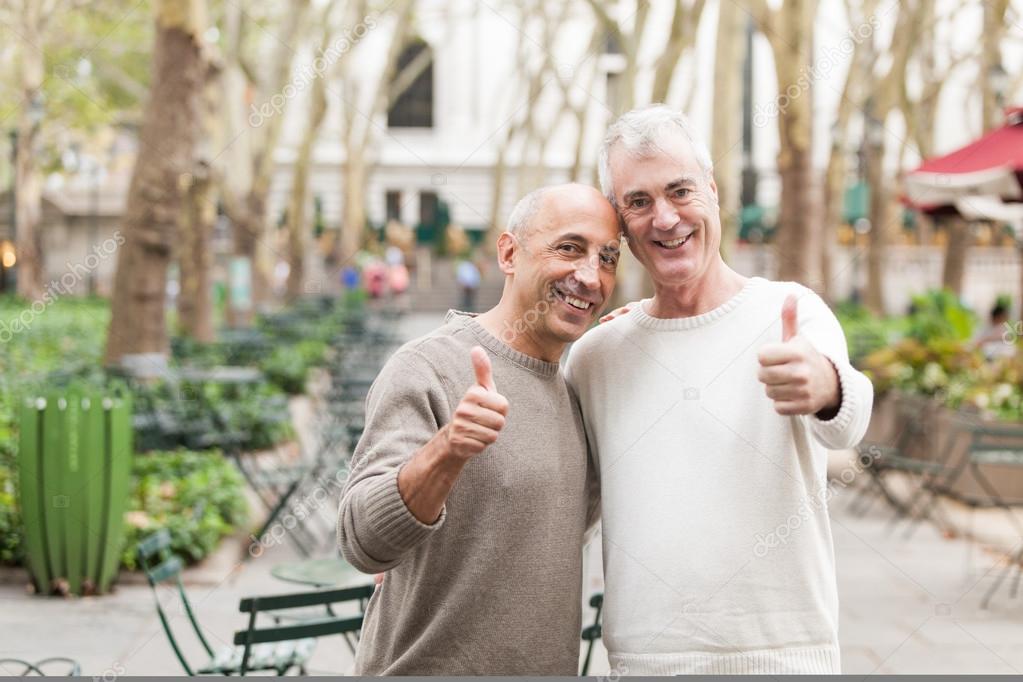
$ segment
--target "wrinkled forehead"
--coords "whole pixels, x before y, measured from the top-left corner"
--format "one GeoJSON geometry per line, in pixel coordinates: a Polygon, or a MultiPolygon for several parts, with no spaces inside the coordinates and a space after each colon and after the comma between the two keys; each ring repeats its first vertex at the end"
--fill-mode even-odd
{"type": "Polygon", "coordinates": [[[584,241],[596,245],[618,244],[621,236],[616,212],[611,203],[595,189],[590,192],[577,192],[547,195],[537,217],[530,235],[545,242],[553,242],[571,235],[577,241],[584,241]]]}
{"type": "Polygon", "coordinates": [[[638,170],[650,170],[655,166],[664,172],[697,177],[703,176],[697,154],[692,142],[681,130],[667,129],[631,142],[620,140],[610,148],[608,157],[612,182],[615,189],[621,191],[621,182],[627,182],[638,170]]]}

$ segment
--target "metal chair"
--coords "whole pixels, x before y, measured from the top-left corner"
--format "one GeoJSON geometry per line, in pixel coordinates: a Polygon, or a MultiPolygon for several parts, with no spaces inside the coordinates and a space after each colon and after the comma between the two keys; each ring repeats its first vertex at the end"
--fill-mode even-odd
{"type": "Polygon", "coordinates": [[[588,642],[586,654],[580,673],[581,676],[587,676],[592,654],[596,641],[602,637],[602,628],[601,621],[603,601],[603,593],[595,593],[591,598],[589,604],[595,611],[593,623],[582,630],[581,637],[582,640],[588,642]]]}

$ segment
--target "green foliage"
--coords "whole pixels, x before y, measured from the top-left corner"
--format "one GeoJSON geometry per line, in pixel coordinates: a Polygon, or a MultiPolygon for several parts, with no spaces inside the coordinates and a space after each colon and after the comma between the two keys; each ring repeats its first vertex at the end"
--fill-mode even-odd
{"type": "MultiPolygon", "coordinates": [[[[246,522],[248,510],[244,494],[244,481],[234,465],[218,452],[196,452],[180,450],[172,452],[156,452],[134,458],[131,490],[126,521],[122,564],[131,570],[137,566],[133,548],[141,539],[162,528],[166,528],[171,532],[173,551],[189,562],[199,561],[213,551],[221,539],[246,522]]],[[[17,506],[14,470],[4,462],[0,462],[0,564],[20,564],[23,559],[23,529],[17,506]]]]}
{"type": "Polygon", "coordinates": [[[911,311],[908,317],[906,335],[923,343],[936,339],[945,339],[959,341],[965,341],[971,337],[976,323],[976,318],[972,311],[964,306],[952,292],[945,290],[932,291],[913,297],[911,311]]]}
{"type": "Polygon", "coordinates": [[[970,342],[976,321],[974,314],[947,291],[933,291],[914,297],[911,313],[900,319],[878,319],[861,307],[850,304],[840,305],[836,312],[849,341],[851,360],[871,378],[877,395],[893,390],[933,398],[954,409],[967,408],[979,410],[992,418],[1010,421],[1023,421],[1023,347],[1012,357],[987,360],[970,342]]]}
{"type": "Polygon", "coordinates": [[[900,336],[905,326],[904,320],[874,317],[864,306],[850,302],[844,302],[836,306],[835,313],[845,333],[851,362],[856,366],[870,353],[887,346],[900,336]]]}
{"type": "Polygon", "coordinates": [[[287,393],[294,395],[303,393],[305,389],[305,384],[310,368],[322,364],[327,350],[327,343],[319,340],[312,339],[298,342],[292,346],[279,346],[265,359],[259,364],[270,382],[277,386],[287,393]]]}
{"type": "Polygon", "coordinates": [[[14,469],[10,462],[0,459],[0,564],[19,564],[23,561],[22,528],[20,514],[16,504],[17,496],[17,477],[14,469]]]}
{"type": "Polygon", "coordinates": [[[172,537],[172,552],[192,563],[201,560],[215,549],[220,540],[246,521],[247,507],[244,495],[244,482],[234,465],[217,451],[199,452],[181,450],[170,452],[155,452],[135,458],[132,491],[126,521],[126,534],[121,563],[130,570],[136,567],[134,549],[138,542],[157,530],[167,527],[172,537]]]}
{"type": "Polygon", "coordinates": [[[233,435],[239,438],[233,445],[243,450],[267,449],[291,437],[292,433],[286,395],[279,388],[265,381],[250,384],[180,381],[135,386],[136,412],[154,418],[153,423],[146,420],[136,431],[136,451],[182,447],[200,447],[215,443],[218,437],[233,435]]]}

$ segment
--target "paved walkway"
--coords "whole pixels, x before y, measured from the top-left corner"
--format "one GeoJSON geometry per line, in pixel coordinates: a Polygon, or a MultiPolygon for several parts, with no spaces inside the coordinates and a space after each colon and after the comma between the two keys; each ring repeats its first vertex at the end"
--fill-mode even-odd
{"type": "MultiPolygon", "coordinates": [[[[909,541],[886,532],[887,511],[878,503],[863,518],[848,512],[849,490],[839,492],[831,502],[841,608],[840,634],[844,672],[855,674],[886,673],[1021,673],[1023,666],[1023,597],[1011,598],[1004,585],[988,611],[979,609],[980,598],[993,579],[1000,553],[985,550],[971,540],[944,538],[931,527],[923,524],[909,541]]],[[[24,590],[24,573],[7,569],[0,574],[0,655],[31,659],[63,654],[81,661],[84,675],[100,676],[139,675],[175,675],[183,673],[168,644],[156,616],[149,588],[135,578],[121,583],[113,595],[95,598],[66,599],[33,597],[24,590]]],[[[236,605],[242,596],[289,592],[293,587],[270,576],[272,566],[299,558],[287,543],[270,548],[258,559],[241,563],[241,540],[216,554],[213,561],[189,573],[187,586],[207,638],[215,648],[229,644],[233,631],[245,627],[236,605]]],[[[353,659],[340,637],[320,641],[310,667],[310,674],[348,672],[353,659]]],[[[187,629],[188,623],[170,592],[161,593],[191,660],[203,661],[201,648],[187,629]]],[[[438,316],[410,316],[405,331],[408,338],[425,332],[440,322],[438,316]]],[[[606,656],[601,648],[595,657],[590,674],[607,672],[606,656]]],[[[348,582],[357,585],[367,580],[353,571],[348,582]]],[[[587,578],[588,589],[599,583],[597,575],[587,578]]],[[[332,517],[334,509],[324,508],[324,514],[332,517]]]]}

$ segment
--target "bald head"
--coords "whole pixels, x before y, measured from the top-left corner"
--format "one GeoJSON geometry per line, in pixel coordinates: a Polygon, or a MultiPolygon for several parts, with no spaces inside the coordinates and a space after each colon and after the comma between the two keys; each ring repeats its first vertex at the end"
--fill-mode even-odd
{"type": "Polygon", "coordinates": [[[533,190],[517,202],[509,217],[507,230],[520,239],[526,238],[536,229],[557,224],[572,216],[582,213],[604,215],[617,223],[616,213],[605,197],[595,188],[577,182],[543,187],[533,190]]]}

